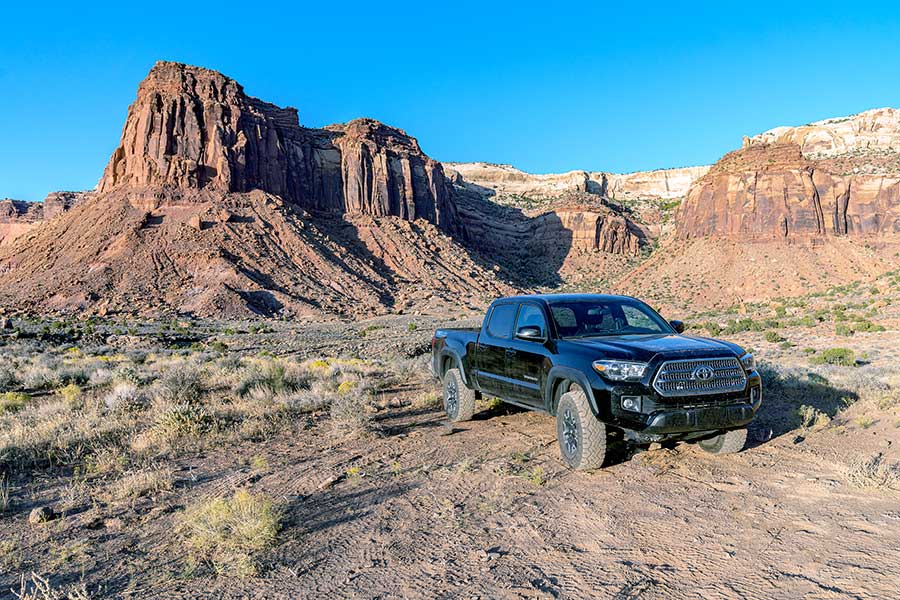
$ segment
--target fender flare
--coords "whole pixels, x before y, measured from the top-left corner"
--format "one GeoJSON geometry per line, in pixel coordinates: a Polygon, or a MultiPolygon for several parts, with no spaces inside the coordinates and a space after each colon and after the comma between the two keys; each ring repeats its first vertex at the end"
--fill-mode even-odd
{"type": "Polygon", "coordinates": [[[595,416],[599,414],[598,406],[594,397],[592,388],[586,375],[582,372],[574,368],[561,366],[555,366],[549,371],[546,379],[545,394],[545,405],[549,414],[555,414],[556,410],[554,392],[557,383],[561,380],[569,380],[578,384],[582,389],[587,397],[592,410],[595,416]]]}
{"type": "MultiPolygon", "coordinates": [[[[466,372],[462,365],[462,360],[458,353],[452,349],[445,347],[440,354],[440,359],[437,365],[440,369],[446,358],[450,358],[454,363],[459,372],[464,384],[471,389],[474,389],[470,382],[468,381],[468,377],[466,372]]],[[[443,372],[438,374],[442,376],[443,372]]]]}

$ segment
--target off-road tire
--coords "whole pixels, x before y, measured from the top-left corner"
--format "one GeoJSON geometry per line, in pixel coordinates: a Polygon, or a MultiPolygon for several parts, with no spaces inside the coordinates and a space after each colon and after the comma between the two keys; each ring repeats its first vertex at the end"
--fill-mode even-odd
{"type": "Polygon", "coordinates": [[[474,413],[475,408],[476,392],[466,386],[463,382],[458,369],[452,368],[445,373],[443,380],[443,405],[448,418],[452,422],[468,421],[474,413]]]}
{"type": "Polygon", "coordinates": [[[576,470],[588,470],[600,468],[605,458],[607,445],[607,434],[605,424],[597,419],[591,410],[585,394],[580,388],[573,388],[561,396],[557,407],[557,436],[562,460],[569,467],[576,470]]]}
{"type": "Polygon", "coordinates": [[[727,431],[714,437],[699,441],[697,445],[703,450],[711,454],[720,455],[736,453],[742,450],[746,443],[748,433],[747,428],[742,428],[727,431]]]}

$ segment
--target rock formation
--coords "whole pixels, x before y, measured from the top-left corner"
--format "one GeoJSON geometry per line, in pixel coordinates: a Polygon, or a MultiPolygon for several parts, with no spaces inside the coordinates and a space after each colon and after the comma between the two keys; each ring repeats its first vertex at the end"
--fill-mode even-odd
{"type": "Polygon", "coordinates": [[[720,236],[749,239],[815,236],[864,236],[900,233],[900,172],[877,174],[835,172],[833,161],[808,159],[803,155],[800,144],[787,142],[753,143],[722,158],[709,173],[692,186],[679,213],[676,227],[681,237],[720,236]]]}
{"type": "Polygon", "coordinates": [[[668,169],[620,174],[605,172],[572,171],[560,174],[536,174],[528,173],[507,165],[478,162],[474,163],[444,163],[448,174],[456,185],[463,186],[483,196],[516,196],[534,199],[555,199],[568,192],[586,192],[608,197],[622,196],[636,198],[655,198],[672,199],[684,196],[692,182],[705,174],[709,170],[708,166],[668,169]]]}
{"type": "Polygon", "coordinates": [[[424,155],[415,140],[399,130],[365,118],[317,130],[300,127],[295,109],[283,109],[247,96],[236,82],[214,71],[173,63],[157,63],[139,89],[136,100],[130,107],[119,145],[106,168],[96,194],[55,193],[38,206],[15,202],[0,203],[0,228],[30,227],[28,234],[0,244],[0,305],[12,311],[153,314],[176,312],[215,317],[280,316],[329,313],[348,315],[480,305],[492,296],[514,292],[456,241],[464,236],[442,166],[424,155]]]}
{"type": "Polygon", "coordinates": [[[449,231],[454,221],[454,210],[441,164],[425,156],[414,139],[402,131],[366,118],[317,130],[300,127],[296,109],[279,107],[248,96],[237,82],[215,71],[176,63],[158,62],[138,88],[137,98],[129,109],[119,147],[114,151],[98,187],[100,193],[125,188],[139,189],[165,186],[185,190],[203,190],[223,193],[261,190],[315,213],[402,217],[408,220],[423,218],[449,231]]]}
{"type": "Polygon", "coordinates": [[[90,192],[53,192],[47,196],[43,202],[34,202],[8,199],[0,200],[0,245],[8,244],[34,227],[67,211],[90,195],[90,192]]]}
{"type": "Polygon", "coordinates": [[[895,153],[900,152],[900,110],[892,108],[881,108],[866,111],[846,117],[828,119],[797,127],[778,127],[760,134],[744,138],[744,147],[753,145],[779,143],[790,143],[798,145],[804,155],[809,158],[823,158],[849,154],[874,153],[880,151],[895,153]]]}

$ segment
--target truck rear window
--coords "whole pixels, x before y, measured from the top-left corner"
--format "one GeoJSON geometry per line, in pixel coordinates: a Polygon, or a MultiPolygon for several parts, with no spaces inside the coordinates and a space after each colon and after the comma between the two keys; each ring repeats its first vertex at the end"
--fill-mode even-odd
{"type": "Polygon", "coordinates": [[[488,334],[492,337],[506,339],[511,337],[513,323],[516,312],[516,305],[512,304],[496,305],[492,310],[489,319],[487,330],[488,334]]]}

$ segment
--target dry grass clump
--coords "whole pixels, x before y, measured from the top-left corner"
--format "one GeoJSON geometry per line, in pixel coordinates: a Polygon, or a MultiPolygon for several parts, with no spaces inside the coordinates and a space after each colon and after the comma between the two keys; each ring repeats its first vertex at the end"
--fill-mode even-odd
{"type": "Polygon", "coordinates": [[[860,458],[854,460],[848,465],[846,477],[849,483],[860,488],[891,488],[900,478],[900,465],[895,463],[889,464],[884,458],[881,452],[866,459],[860,458]]]}
{"type": "Polygon", "coordinates": [[[353,388],[337,394],[332,400],[330,406],[330,420],[333,428],[339,435],[349,437],[361,437],[372,434],[375,430],[374,421],[370,412],[371,395],[366,389],[353,388]]]}
{"type": "Polygon", "coordinates": [[[258,397],[265,395],[270,396],[309,388],[311,375],[298,364],[276,359],[272,360],[258,360],[251,362],[245,370],[233,389],[234,393],[239,396],[244,396],[253,393],[258,397]]]}
{"type": "Polygon", "coordinates": [[[154,496],[172,490],[175,481],[173,469],[166,467],[151,467],[128,474],[112,483],[108,489],[108,499],[115,501],[133,500],[145,496],[154,496]]]}
{"type": "Polygon", "coordinates": [[[137,385],[128,381],[124,381],[114,385],[104,397],[104,403],[108,411],[119,412],[135,412],[146,408],[149,400],[146,393],[137,385]]]}
{"type": "Polygon", "coordinates": [[[20,590],[11,590],[13,596],[19,600],[90,600],[92,596],[88,591],[84,584],[62,588],[55,587],[51,585],[48,579],[43,578],[33,572],[30,579],[26,579],[22,574],[20,590]]]}
{"type": "Polygon", "coordinates": [[[155,400],[161,404],[176,405],[189,405],[197,403],[201,398],[204,392],[204,380],[202,372],[199,368],[188,366],[170,368],[164,372],[155,385],[155,400]]]}
{"type": "Polygon", "coordinates": [[[4,514],[10,505],[10,501],[11,495],[9,482],[5,474],[0,474],[0,514],[4,514]]]}
{"type": "Polygon", "coordinates": [[[42,464],[76,464],[84,457],[95,453],[101,449],[116,444],[132,431],[134,426],[133,419],[109,413],[97,398],[86,398],[80,407],[74,408],[59,396],[53,396],[42,402],[31,402],[13,415],[0,415],[0,466],[8,464],[20,467],[42,464]]]}
{"type": "Polygon", "coordinates": [[[211,565],[217,574],[244,578],[257,575],[261,571],[260,555],[274,546],[280,529],[282,514],[272,500],[263,495],[254,495],[245,490],[237,490],[231,498],[216,498],[204,501],[188,508],[181,517],[180,522],[188,543],[194,553],[194,559],[211,565]]]}

